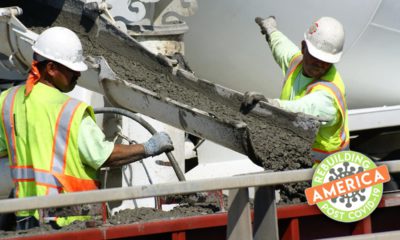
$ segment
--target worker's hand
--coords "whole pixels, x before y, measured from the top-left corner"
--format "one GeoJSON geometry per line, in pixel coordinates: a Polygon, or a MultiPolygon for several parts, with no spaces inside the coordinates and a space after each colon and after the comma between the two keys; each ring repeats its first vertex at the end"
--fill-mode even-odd
{"type": "Polygon", "coordinates": [[[164,132],[157,132],[146,142],[143,145],[145,150],[145,154],[148,158],[148,156],[153,156],[158,155],[164,152],[168,152],[174,150],[173,144],[168,134],[164,132]]]}
{"type": "Polygon", "coordinates": [[[170,58],[165,55],[159,53],[156,57],[158,61],[158,62],[164,66],[173,68],[174,67],[178,65],[178,60],[170,58]]]}
{"type": "Polygon", "coordinates": [[[240,112],[244,114],[248,114],[255,106],[259,101],[266,100],[265,96],[260,93],[256,92],[248,91],[249,92],[245,92],[240,108],[240,112]]]}
{"type": "Polygon", "coordinates": [[[266,36],[267,41],[269,41],[270,36],[273,32],[277,31],[277,24],[276,20],[274,16],[270,16],[264,19],[260,17],[256,17],[255,20],[255,21],[259,26],[261,29],[261,33],[266,36]]]}

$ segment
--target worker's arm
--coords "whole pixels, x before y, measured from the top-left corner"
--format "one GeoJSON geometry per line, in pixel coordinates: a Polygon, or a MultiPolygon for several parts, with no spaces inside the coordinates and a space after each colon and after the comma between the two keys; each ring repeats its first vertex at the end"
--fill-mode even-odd
{"type": "Polygon", "coordinates": [[[79,128],[78,139],[78,145],[80,156],[82,160],[83,164],[87,165],[96,170],[100,168],[110,156],[113,151],[114,147],[114,143],[106,140],[104,134],[91,117],[87,114],[85,114],[79,128]]]}
{"type": "Polygon", "coordinates": [[[103,167],[112,167],[121,166],[142,159],[146,157],[144,148],[143,144],[126,145],[120,144],[115,144],[112,152],[108,159],[106,160],[102,166],[103,167]]]}
{"type": "Polygon", "coordinates": [[[279,107],[292,112],[300,112],[314,116],[324,120],[326,126],[330,126],[336,123],[338,119],[338,111],[335,105],[335,101],[333,97],[328,93],[324,91],[315,91],[297,100],[285,100],[273,99],[278,103],[279,107]]]}
{"type": "Polygon", "coordinates": [[[142,159],[143,158],[160,154],[164,152],[173,150],[173,145],[168,135],[164,133],[157,133],[151,137],[148,141],[142,144],[129,145],[115,144],[113,142],[105,140],[105,136],[101,129],[97,125],[90,116],[86,114],[83,119],[79,129],[78,138],[78,147],[83,163],[95,169],[105,166],[119,166],[142,159]]]}
{"type": "Polygon", "coordinates": [[[271,16],[264,19],[257,17],[255,20],[261,29],[261,33],[265,35],[273,56],[275,60],[281,68],[283,72],[283,75],[285,75],[288,68],[290,62],[294,55],[300,51],[298,47],[283,34],[282,32],[278,31],[277,24],[276,20],[274,16],[271,16]]]}
{"type": "Polygon", "coordinates": [[[158,132],[151,137],[148,141],[142,144],[127,145],[117,144],[115,145],[113,150],[110,156],[102,166],[107,167],[121,166],[142,159],[146,157],[155,156],[160,154],[164,152],[173,151],[173,146],[172,142],[170,138],[166,133],[162,132],[158,132]]]}
{"type": "Polygon", "coordinates": [[[270,48],[273,56],[277,64],[281,67],[283,74],[284,76],[285,74],[288,69],[290,62],[294,55],[300,51],[298,47],[291,41],[282,33],[280,31],[276,31],[271,34],[269,43],[270,48]]]}

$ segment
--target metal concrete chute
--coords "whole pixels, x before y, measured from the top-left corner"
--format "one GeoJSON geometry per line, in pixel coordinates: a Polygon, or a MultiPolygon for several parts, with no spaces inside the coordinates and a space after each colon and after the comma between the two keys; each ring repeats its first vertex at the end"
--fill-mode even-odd
{"type": "Polygon", "coordinates": [[[34,41],[37,37],[37,34],[28,30],[16,17],[17,16],[22,14],[22,9],[14,6],[14,7],[1,8],[0,13],[0,32],[3,34],[0,34],[0,40],[3,44],[0,45],[0,52],[1,56],[0,63],[1,67],[9,71],[14,71],[22,75],[26,74],[29,69],[27,63],[32,61],[32,55],[30,49],[34,41]]]}
{"type": "MultiPolygon", "coordinates": [[[[246,154],[246,149],[244,149],[242,142],[246,132],[246,124],[242,122],[232,122],[228,123],[217,119],[208,113],[167,97],[163,98],[151,91],[131,83],[130,81],[119,79],[109,66],[104,58],[99,57],[99,68],[100,84],[107,99],[115,106],[121,107],[150,116],[154,118],[203,138],[212,140],[238,152],[246,154]]],[[[190,83],[195,85],[195,82],[190,83]]],[[[187,82],[186,85],[191,84],[187,82]]]]}

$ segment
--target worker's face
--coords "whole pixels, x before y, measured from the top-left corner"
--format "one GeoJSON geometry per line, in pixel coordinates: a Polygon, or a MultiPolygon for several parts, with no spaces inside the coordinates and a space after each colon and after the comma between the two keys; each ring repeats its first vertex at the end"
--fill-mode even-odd
{"type": "Polygon", "coordinates": [[[46,67],[47,71],[48,74],[50,78],[49,82],[51,82],[54,87],[58,89],[62,92],[68,92],[72,91],[77,83],[77,79],[79,78],[81,74],[66,67],[65,66],[58,63],[53,62],[49,62],[46,67]]]}
{"type": "Polygon", "coordinates": [[[319,79],[329,70],[332,65],[331,63],[328,63],[320,60],[312,56],[309,52],[305,41],[302,41],[302,45],[303,63],[303,74],[308,77],[314,78],[315,79],[319,79]]]}

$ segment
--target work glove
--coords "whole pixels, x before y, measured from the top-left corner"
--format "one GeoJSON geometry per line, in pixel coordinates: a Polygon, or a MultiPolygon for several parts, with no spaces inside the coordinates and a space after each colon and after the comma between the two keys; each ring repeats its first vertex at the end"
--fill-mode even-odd
{"type": "Polygon", "coordinates": [[[240,112],[244,114],[248,114],[255,106],[259,101],[264,101],[276,107],[279,107],[279,102],[275,99],[269,99],[267,98],[262,94],[258,92],[248,91],[244,94],[243,100],[240,107],[240,112]]]}
{"type": "Polygon", "coordinates": [[[156,57],[157,61],[164,66],[168,67],[172,67],[172,68],[178,65],[178,60],[170,58],[167,56],[159,53],[156,57]]]}
{"type": "Polygon", "coordinates": [[[264,19],[260,17],[256,17],[255,20],[255,22],[259,25],[261,29],[261,33],[266,36],[267,41],[269,41],[270,37],[270,36],[273,32],[277,31],[277,24],[276,20],[274,16],[270,16],[264,19]]]}
{"type": "Polygon", "coordinates": [[[168,134],[164,132],[157,132],[146,142],[143,144],[145,152],[146,157],[158,155],[164,152],[168,152],[174,150],[173,144],[168,134]]]}

